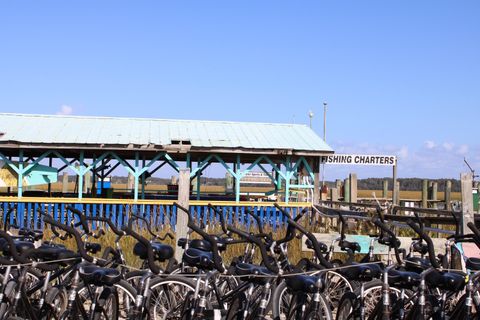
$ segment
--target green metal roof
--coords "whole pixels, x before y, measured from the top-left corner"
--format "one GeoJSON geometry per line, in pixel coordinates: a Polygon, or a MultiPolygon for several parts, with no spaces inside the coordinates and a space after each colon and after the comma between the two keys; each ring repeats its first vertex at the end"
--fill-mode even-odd
{"type": "Polygon", "coordinates": [[[240,152],[244,150],[255,151],[268,150],[280,152],[290,151],[294,154],[306,153],[311,155],[334,152],[309,126],[298,124],[285,124],[215,121],[185,120],[174,120],[131,118],[99,117],[47,115],[12,114],[0,113],[0,147],[48,147],[49,149],[75,147],[122,149],[136,149],[167,150],[181,146],[195,151],[220,150],[240,152]]]}

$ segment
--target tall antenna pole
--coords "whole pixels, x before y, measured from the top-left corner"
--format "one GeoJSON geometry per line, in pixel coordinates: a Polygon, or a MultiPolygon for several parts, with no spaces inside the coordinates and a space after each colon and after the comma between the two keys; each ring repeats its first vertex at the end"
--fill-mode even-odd
{"type": "Polygon", "coordinates": [[[326,119],[327,107],[327,103],[325,102],[323,103],[324,109],[324,125],[323,132],[324,140],[326,143],[326,119]]]}

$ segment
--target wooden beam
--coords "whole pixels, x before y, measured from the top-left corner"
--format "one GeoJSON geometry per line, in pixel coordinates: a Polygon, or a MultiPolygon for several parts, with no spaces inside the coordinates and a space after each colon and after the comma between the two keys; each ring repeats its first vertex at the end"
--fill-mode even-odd
{"type": "MultiPolygon", "coordinates": [[[[181,168],[179,172],[178,189],[178,203],[183,207],[189,210],[190,193],[190,168],[181,168]]],[[[176,227],[176,231],[177,243],[180,238],[187,238],[188,226],[187,227],[188,220],[187,213],[186,213],[178,209],[177,216],[176,227]]],[[[175,250],[175,258],[180,262],[182,258],[182,254],[181,250],[175,250]]]]}
{"type": "Polygon", "coordinates": [[[462,173],[460,178],[461,180],[462,209],[462,220],[463,234],[470,233],[469,229],[467,225],[470,222],[474,222],[473,199],[473,178],[471,173],[462,173]]]}

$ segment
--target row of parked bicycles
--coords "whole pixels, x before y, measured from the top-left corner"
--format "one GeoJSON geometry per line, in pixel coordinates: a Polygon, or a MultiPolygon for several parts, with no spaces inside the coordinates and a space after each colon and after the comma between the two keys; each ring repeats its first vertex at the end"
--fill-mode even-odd
{"type": "MultiPolygon", "coordinates": [[[[338,238],[328,244],[320,242],[306,226],[313,212],[303,211],[294,216],[276,204],[277,209],[286,219],[288,226],[282,238],[265,231],[261,218],[247,210],[256,223],[248,231],[226,223],[222,212],[211,206],[219,217],[222,232],[213,234],[182,206],[175,204],[178,210],[188,216],[188,236],[176,240],[177,249],[182,251],[181,262],[174,259],[174,247],[164,243],[167,237],[174,238],[171,233],[157,234],[144,217],[132,213],[126,226],[119,228],[107,217],[88,216],[73,207],[68,207],[74,218],[67,224],[58,221],[45,212],[40,211],[43,221],[54,236],[45,239],[46,231],[21,229],[9,224],[10,218],[5,216],[5,229],[0,232],[0,319],[232,319],[254,320],[383,319],[472,319],[480,317],[480,259],[463,257],[458,245],[467,241],[480,247],[480,231],[471,222],[467,234],[456,233],[445,239],[445,252],[436,252],[420,215],[413,216],[407,222],[413,236],[407,251],[396,236],[395,225],[385,219],[385,213],[392,208],[379,206],[370,221],[375,232],[370,235],[371,243],[367,254],[360,254],[360,244],[346,240],[347,220],[341,211],[337,211],[340,228],[338,238]],[[139,268],[128,267],[120,242],[123,237],[135,238],[133,253],[142,264],[139,268]],[[290,261],[293,240],[301,238],[314,254],[297,261],[290,261]],[[388,257],[379,261],[374,253],[375,241],[389,248],[388,257]],[[224,256],[230,246],[242,246],[242,254],[227,262],[224,256]],[[116,237],[111,247],[101,241],[106,232],[113,232],[116,237]],[[76,248],[64,245],[69,238],[74,240],[76,248]],[[338,245],[345,254],[334,254],[334,245],[338,245]],[[455,262],[456,257],[464,258],[460,268],[455,262]]],[[[6,216],[15,212],[11,209],[6,216]]]]}

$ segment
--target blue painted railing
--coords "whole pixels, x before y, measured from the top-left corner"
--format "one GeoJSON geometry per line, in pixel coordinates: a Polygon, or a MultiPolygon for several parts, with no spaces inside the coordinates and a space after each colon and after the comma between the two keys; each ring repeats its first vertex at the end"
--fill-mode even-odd
{"type": "MultiPolygon", "coordinates": [[[[22,228],[43,229],[44,225],[38,208],[62,223],[70,223],[75,216],[66,208],[71,205],[91,217],[97,216],[110,218],[118,226],[122,226],[127,223],[131,214],[139,215],[145,218],[151,225],[175,229],[177,214],[184,214],[171,203],[138,203],[122,201],[121,203],[116,203],[110,200],[104,203],[97,201],[89,203],[85,201],[74,203],[70,200],[63,202],[57,199],[53,201],[45,201],[47,198],[42,198],[37,201],[30,201],[0,200],[0,216],[4,224],[10,207],[14,208],[9,218],[11,224],[22,228]]],[[[243,204],[223,202],[219,203],[211,202],[218,211],[223,213],[225,219],[228,224],[235,224],[249,227],[257,222],[247,213],[246,208],[257,214],[265,225],[271,226],[274,231],[285,226],[287,220],[272,203],[247,203],[243,204]]],[[[218,214],[204,203],[193,201],[190,206],[190,214],[198,221],[202,220],[207,225],[218,224],[220,220],[218,214]]],[[[282,206],[294,217],[309,204],[303,204],[287,205],[282,206]]]]}

